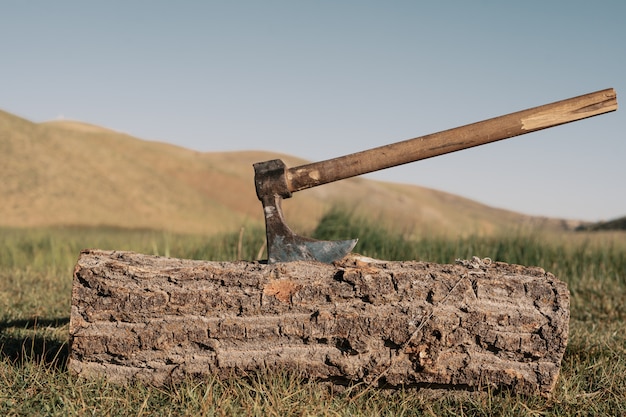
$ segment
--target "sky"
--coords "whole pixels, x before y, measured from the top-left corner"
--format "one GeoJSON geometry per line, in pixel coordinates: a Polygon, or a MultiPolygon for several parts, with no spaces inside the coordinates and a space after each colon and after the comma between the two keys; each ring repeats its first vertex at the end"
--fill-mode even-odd
{"type": "MultiPolygon", "coordinates": [[[[318,0],[212,1],[109,0],[98,2],[55,0],[0,0],[0,109],[35,122],[62,119],[77,120],[124,132],[142,139],[166,142],[203,152],[261,150],[297,156],[310,161],[325,160],[607,88],[615,88],[619,103],[626,92],[626,1],[601,1],[380,1],[318,0]]],[[[367,174],[368,178],[420,185],[460,195],[493,206],[527,214],[589,221],[608,220],[626,215],[626,109],[471,149],[367,174]]]]}

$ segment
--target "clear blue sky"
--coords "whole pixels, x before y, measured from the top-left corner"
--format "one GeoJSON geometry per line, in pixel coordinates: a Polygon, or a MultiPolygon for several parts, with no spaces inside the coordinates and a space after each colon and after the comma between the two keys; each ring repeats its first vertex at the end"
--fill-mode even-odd
{"type": "MultiPolygon", "coordinates": [[[[4,0],[0,2],[0,108],[36,122],[60,118],[78,120],[126,132],[143,139],[163,141],[202,151],[265,150],[296,155],[312,161],[324,160],[606,88],[615,87],[620,102],[626,100],[626,1],[294,1],[35,1],[4,0]]],[[[586,220],[609,219],[626,215],[626,108],[616,112],[500,142],[370,174],[374,178],[422,185],[465,196],[495,206],[530,214],[586,220]]]]}

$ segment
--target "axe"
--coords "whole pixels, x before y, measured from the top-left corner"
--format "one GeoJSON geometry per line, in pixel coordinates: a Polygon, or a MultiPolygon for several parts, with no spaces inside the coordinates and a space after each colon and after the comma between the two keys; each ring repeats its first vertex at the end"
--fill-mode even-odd
{"type": "Polygon", "coordinates": [[[279,159],[271,160],[254,164],[256,193],[263,206],[266,228],[268,263],[310,260],[331,263],[342,258],[350,252],[357,243],[357,239],[338,241],[320,241],[296,235],[287,225],[281,209],[282,200],[291,197],[294,192],[336,181],[460,150],[536,131],[617,110],[617,99],[615,90],[610,88],[470,124],[447,130],[343,156],[315,163],[289,168],[279,159]]]}

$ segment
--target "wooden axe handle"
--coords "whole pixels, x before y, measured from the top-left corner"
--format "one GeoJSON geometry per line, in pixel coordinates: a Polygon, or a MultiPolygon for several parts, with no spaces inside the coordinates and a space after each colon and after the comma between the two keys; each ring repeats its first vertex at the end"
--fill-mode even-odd
{"type": "Polygon", "coordinates": [[[432,134],[415,138],[332,159],[291,168],[286,171],[286,180],[289,190],[293,192],[387,168],[420,160],[488,143],[567,123],[617,110],[617,99],[615,90],[611,88],[517,112],[432,134]]]}

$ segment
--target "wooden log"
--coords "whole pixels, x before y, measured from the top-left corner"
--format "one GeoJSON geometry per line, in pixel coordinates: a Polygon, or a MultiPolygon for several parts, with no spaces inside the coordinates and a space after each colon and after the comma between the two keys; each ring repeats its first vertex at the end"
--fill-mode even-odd
{"type": "Polygon", "coordinates": [[[189,376],[216,375],[221,378],[274,369],[298,371],[310,378],[338,384],[361,382],[375,386],[406,386],[473,389],[490,386],[511,388],[519,392],[548,394],[554,387],[567,341],[569,314],[569,294],[565,284],[540,268],[505,264],[477,258],[448,265],[418,262],[388,262],[352,255],[333,266],[309,261],[268,265],[256,262],[215,262],[175,259],[117,251],[83,250],[75,268],[71,306],[69,370],[82,377],[104,377],[117,382],[137,380],[157,385],[175,383],[189,376]]]}

